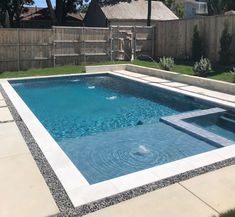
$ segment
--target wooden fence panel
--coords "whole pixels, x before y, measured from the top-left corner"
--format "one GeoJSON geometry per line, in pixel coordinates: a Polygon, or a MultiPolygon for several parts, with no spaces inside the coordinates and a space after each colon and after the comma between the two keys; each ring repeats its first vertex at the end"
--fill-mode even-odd
{"type": "MultiPolygon", "coordinates": [[[[235,15],[231,15],[229,16],[220,16],[202,17],[191,19],[186,19],[167,21],[162,21],[156,22],[155,45],[155,58],[165,56],[169,56],[180,59],[187,59],[191,57],[192,53],[192,44],[193,32],[195,25],[197,25],[204,42],[205,55],[213,61],[219,61],[220,40],[225,23],[226,21],[229,26],[229,32],[235,37],[235,15]]],[[[233,40],[232,45],[232,51],[234,52],[232,56],[232,61],[235,62],[235,40],[233,40]]]]}

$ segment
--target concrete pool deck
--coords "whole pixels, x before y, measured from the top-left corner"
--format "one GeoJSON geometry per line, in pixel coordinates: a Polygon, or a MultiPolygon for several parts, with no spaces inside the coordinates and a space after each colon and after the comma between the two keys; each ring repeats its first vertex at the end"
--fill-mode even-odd
{"type": "Polygon", "coordinates": [[[171,81],[169,80],[163,79],[153,76],[145,75],[133,72],[126,70],[113,70],[113,72],[119,74],[134,78],[142,79],[151,84],[157,83],[168,87],[172,87],[178,89],[183,90],[194,93],[199,94],[206,96],[211,97],[218,99],[223,100],[230,102],[235,103],[235,95],[225,93],[217,91],[207,89],[183,83],[171,81]]]}
{"type": "MultiPolygon", "coordinates": [[[[191,217],[196,216],[204,217],[219,213],[235,207],[235,201],[232,200],[235,198],[235,166],[231,166],[212,172],[181,182],[169,186],[146,194],[90,214],[88,216],[146,216],[178,216],[182,217],[187,216],[191,217]]],[[[17,135],[17,128],[9,111],[1,95],[0,98],[0,112],[0,127],[5,125],[9,135],[0,128],[0,141],[8,141],[11,137],[16,139],[12,142],[13,146],[8,145],[9,151],[0,146],[0,160],[2,160],[1,153],[11,153],[9,155],[12,159],[22,155],[27,155],[32,160],[22,165],[31,165],[28,174],[32,174],[32,177],[38,175],[38,182],[31,183],[29,179],[29,184],[24,179],[28,180],[28,176],[16,173],[14,183],[6,182],[3,189],[7,189],[13,185],[11,193],[11,197],[19,198],[23,193],[27,192],[30,184],[38,186],[39,191],[23,198],[18,204],[10,199],[4,201],[3,206],[0,206],[0,216],[33,216],[47,216],[58,213],[59,211],[43,179],[24,141],[22,143],[26,149],[19,148],[18,141],[22,140],[22,136],[17,135]],[[19,180],[22,180],[22,187],[19,191],[19,180]],[[36,203],[32,205],[32,209],[28,209],[33,200],[36,203]]],[[[114,73],[146,80],[146,82],[163,84],[169,87],[176,89],[189,88],[187,91],[213,97],[231,103],[235,103],[235,97],[234,95],[217,92],[209,90],[203,88],[197,89],[198,87],[155,77],[132,72],[124,70],[115,70],[114,73]]],[[[2,171],[9,175],[8,164],[0,162],[3,168],[2,171]]],[[[2,198],[9,198],[9,192],[2,190],[0,185],[0,190],[2,198]]],[[[231,151],[229,157],[235,157],[235,151],[231,151]]],[[[11,171],[17,170],[18,167],[14,167],[11,171]]]]}
{"type": "Polygon", "coordinates": [[[219,214],[235,207],[235,165],[233,165],[219,170],[195,177],[191,179],[171,185],[165,188],[160,189],[129,200],[87,215],[87,217],[127,217],[137,216],[140,217],[150,217],[159,216],[170,217],[174,216],[179,217],[212,217],[213,215],[218,216],[219,214]]]}
{"type": "MultiPolygon", "coordinates": [[[[0,193],[1,197],[0,202],[0,217],[30,217],[49,216],[58,213],[59,210],[38,168],[19,130],[10,113],[9,109],[6,107],[0,107],[0,174],[0,193]]],[[[0,105],[6,105],[1,93],[0,96],[0,105]]]]}

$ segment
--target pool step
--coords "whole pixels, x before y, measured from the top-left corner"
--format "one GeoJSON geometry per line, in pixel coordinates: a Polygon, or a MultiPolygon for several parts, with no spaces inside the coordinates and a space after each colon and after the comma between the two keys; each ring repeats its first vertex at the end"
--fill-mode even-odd
{"type": "Polygon", "coordinates": [[[217,123],[219,126],[228,130],[235,133],[235,115],[230,113],[225,113],[225,114],[221,116],[218,120],[218,123],[217,123]]]}

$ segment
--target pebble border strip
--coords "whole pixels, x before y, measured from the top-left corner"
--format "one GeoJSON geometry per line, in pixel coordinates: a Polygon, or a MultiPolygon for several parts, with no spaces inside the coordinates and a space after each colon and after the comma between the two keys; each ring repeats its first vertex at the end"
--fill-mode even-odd
{"type": "Polygon", "coordinates": [[[57,205],[60,211],[61,212],[52,217],[79,217],[98,210],[121,202],[146,193],[149,192],[166,187],[175,183],[177,183],[208,172],[214,171],[221,168],[235,164],[235,157],[200,168],[177,175],[158,181],[139,187],[105,198],[79,207],[74,207],[62,185],[58,179],[50,165],[44,156],[42,152],[15,108],[7,95],[0,85],[0,90],[17,125],[38,167],[46,182],[57,205]]]}

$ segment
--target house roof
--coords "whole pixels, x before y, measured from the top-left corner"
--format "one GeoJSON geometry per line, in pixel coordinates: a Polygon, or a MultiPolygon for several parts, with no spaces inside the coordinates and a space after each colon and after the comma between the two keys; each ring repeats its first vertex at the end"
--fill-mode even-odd
{"type": "Polygon", "coordinates": [[[231,11],[227,11],[223,14],[226,15],[230,16],[228,15],[234,15],[235,14],[235,10],[229,10],[231,11]]]}
{"type": "MultiPolygon", "coordinates": [[[[20,15],[21,20],[44,20],[51,19],[49,10],[50,9],[46,8],[29,7],[20,15]]],[[[68,13],[67,18],[69,19],[78,20],[82,21],[83,19],[83,18],[78,11],[77,13],[68,13]]]]}
{"type": "MultiPolygon", "coordinates": [[[[112,20],[147,20],[148,2],[144,0],[139,0],[135,1],[133,0],[129,3],[130,2],[121,2],[116,4],[103,6],[101,8],[107,19],[112,20]]],[[[178,19],[178,17],[166,6],[161,2],[159,1],[152,1],[152,12],[151,19],[154,20],[169,20],[178,19]]]]}

